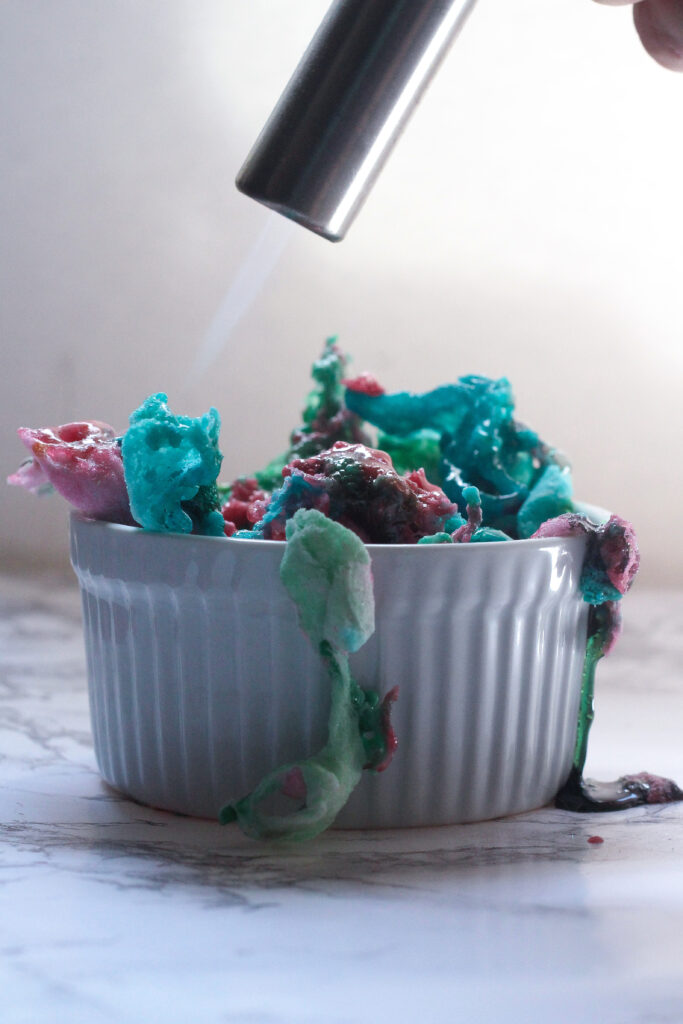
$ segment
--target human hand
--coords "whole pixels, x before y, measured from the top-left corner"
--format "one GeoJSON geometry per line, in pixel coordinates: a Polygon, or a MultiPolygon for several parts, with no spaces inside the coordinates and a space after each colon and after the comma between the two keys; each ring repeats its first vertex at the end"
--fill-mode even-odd
{"type": "Polygon", "coordinates": [[[634,4],[634,22],[642,43],[649,54],[659,63],[670,70],[683,71],[683,0],[597,0],[597,2],[610,5],[634,4]]]}

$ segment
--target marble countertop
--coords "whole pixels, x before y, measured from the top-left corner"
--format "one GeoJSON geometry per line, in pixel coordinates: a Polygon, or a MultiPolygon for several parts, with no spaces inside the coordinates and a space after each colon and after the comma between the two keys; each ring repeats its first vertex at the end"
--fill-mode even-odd
{"type": "MultiPolygon", "coordinates": [[[[381,1020],[441,1022],[568,1022],[680,1024],[683,1016],[683,804],[584,817],[550,809],[481,824],[399,832],[331,832],[307,846],[285,852],[249,841],[234,829],[151,810],[117,796],[98,776],[91,746],[78,595],[74,588],[41,579],[0,578],[0,1020],[5,1024],[117,1024],[166,1022],[240,1024],[341,1024],[381,1020]]],[[[618,649],[598,669],[596,722],[589,757],[589,774],[604,779],[645,768],[683,780],[683,592],[638,592],[625,602],[625,632],[618,649]]]]}

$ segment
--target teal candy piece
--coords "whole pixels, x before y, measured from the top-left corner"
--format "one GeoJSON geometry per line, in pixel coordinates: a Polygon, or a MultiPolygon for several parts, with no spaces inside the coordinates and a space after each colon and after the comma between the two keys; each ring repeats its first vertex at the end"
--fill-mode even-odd
{"type": "Polygon", "coordinates": [[[444,532],[440,532],[435,534],[422,537],[418,540],[417,544],[437,544],[452,543],[452,538],[450,533],[444,532]]]}
{"type": "Polygon", "coordinates": [[[458,513],[456,513],[447,519],[444,524],[444,531],[450,534],[454,532],[466,524],[466,519],[458,513]]]}
{"type": "Polygon", "coordinates": [[[324,660],[331,683],[331,704],[327,742],[319,753],[300,762],[289,763],[268,774],[249,795],[222,808],[220,822],[237,821],[244,832],[254,838],[300,841],[315,837],[333,822],[358,782],[369,757],[373,763],[383,757],[382,751],[367,750],[360,732],[377,717],[378,699],[361,691],[350,675],[346,652],[358,650],[374,631],[374,600],[369,555],[357,535],[313,509],[300,509],[287,524],[287,546],[281,565],[281,579],[297,607],[301,625],[324,660]],[[272,810],[273,802],[279,800],[281,805],[272,810]]]}
{"type": "MultiPolygon", "coordinates": [[[[481,490],[481,502],[482,514],[486,522],[501,527],[515,522],[516,513],[528,494],[528,486],[507,480],[503,493],[496,492],[490,482],[486,483],[487,490],[481,490]]],[[[466,505],[463,495],[463,490],[467,485],[467,479],[461,467],[456,465],[444,456],[441,461],[442,487],[449,498],[461,508],[466,505]]],[[[483,489],[484,486],[480,476],[478,478],[483,489]]],[[[452,455],[453,445],[448,451],[452,455]]]]}
{"type": "Polygon", "coordinates": [[[373,395],[346,389],[346,407],[388,434],[402,436],[426,429],[453,436],[460,432],[464,424],[475,415],[477,422],[484,422],[487,415],[500,423],[510,419],[514,406],[509,383],[504,377],[496,381],[472,375],[459,378],[457,383],[442,386],[424,394],[404,393],[373,395]]]}
{"type": "Polygon", "coordinates": [[[517,530],[520,538],[529,538],[537,531],[541,524],[560,515],[573,511],[571,474],[567,467],[551,464],[545,467],[539,479],[532,489],[517,513],[517,530]]]}
{"type": "Polygon", "coordinates": [[[462,493],[462,497],[466,503],[467,506],[481,506],[481,497],[479,489],[474,486],[468,486],[463,489],[462,493]]]}
{"type": "Polygon", "coordinates": [[[159,393],[149,397],[130,417],[130,426],[121,442],[125,480],[134,519],[148,530],[187,533],[192,532],[220,536],[225,533],[216,481],[222,460],[218,445],[220,418],[215,408],[198,418],[173,415],[168,408],[166,394],[159,393]]]}
{"type": "Polygon", "coordinates": [[[618,602],[624,596],[611,583],[607,577],[603,566],[586,559],[582,571],[579,583],[584,602],[594,605],[601,605],[607,602],[618,602]]]}
{"type": "Polygon", "coordinates": [[[500,530],[488,527],[481,527],[475,530],[471,538],[471,543],[484,542],[497,542],[508,541],[512,539],[508,534],[500,530]]]}

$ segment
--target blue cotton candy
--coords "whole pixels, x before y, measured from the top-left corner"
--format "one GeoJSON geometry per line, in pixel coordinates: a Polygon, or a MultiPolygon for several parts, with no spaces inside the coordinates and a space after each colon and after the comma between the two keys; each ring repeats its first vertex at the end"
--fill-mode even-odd
{"type": "Polygon", "coordinates": [[[366,393],[347,389],[345,401],[348,408],[386,433],[401,436],[425,429],[435,430],[440,434],[456,435],[474,416],[477,422],[484,418],[478,414],[485,408],[487,416],[494,415],[501,421],[509,419],[514,406],[509,383],[504,377],[497,381],[471,375],[459,378],[457,383],[442,386],[423,394],[404,392],[393,394],[370,395],[366,393]]]}
{"type": "Polygon", "coordinates": [[[500,530],[488,527],[482,527],[475,530],[471,538],[471,543],[492,542],[500,542],[513,539],[504,532],[500,530]]]}
{"type": "Polygon", "coordinates": [[[514,402],[510,385],[506,378],[496,380],[472,375],[459,378],[457,382],[423,394],[404,392],[393,394],[374,394],[348,389],[346,395],[347,408],[396,438],[412,438],[420,429],[437,433],[440,452],[438,472],[430,478],[440,485],[462,513],[468,503],[466,492],[473,485],[479,489],[483,525],[516,536],[526,536],[536,517],[536,511],[546,503],[552,516],[566,509],[566,491],[572,484],[555,452],[541,442],[537,434],[514,420],[514,402]],[[518,525],[517,515],[550,466],[557,470],[557,484],[553,484],[556,501],[548,490],[538,490],[518,525]]]}
{"type": "Polygon", "coordinates": [[[519,537],[524,538],[531,537],[543,522],[573,511],[571,474],[568,468],[552,464],[545,467],[538,481],[532,489],[517,513],[517,526],[519,537]]]}
{"type": "Polygon", "coordinates": [[[223,535],[224,527],[216,483],[222,460],[218,445],[220,418],[215,408],[198,418],[173,415],[167,407],[167,394],[159,393],[149,397],[130,417],[130,426],[121,443],[125,478],[133,517],[140,525],[149,530],[185,533],[194,532],[211,535],[223,535]]]}

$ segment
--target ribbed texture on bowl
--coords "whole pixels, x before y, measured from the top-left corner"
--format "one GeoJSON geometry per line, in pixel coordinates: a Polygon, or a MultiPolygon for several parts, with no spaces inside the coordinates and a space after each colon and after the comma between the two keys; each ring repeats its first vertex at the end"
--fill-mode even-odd
{"type": "MultiPolygon", "coordinates": [[[[82,591],[93,732],[98,763],[106,781],[141,802],[188,814],[213,817],[227,800],[246,794],[275,765],[307,756],[324,744],[329,703],[327,678],[297,622],[295,609],[278,578],[282,544],[162,535],[72,517],[72,560],[82,591]]],[[[538,807],[551,799],[569,772],[575,739],[588,610],[577,590],[585,541],[580,538],[458,546],[371,547],[378,628],[372,638],[351,660],[356,680],[383,693],[397,684],[401,691],[393,716],[400,747],[388,771],[366,774],[336,823],[348,827],[397,827],[479,820],[538,807]]]]}

